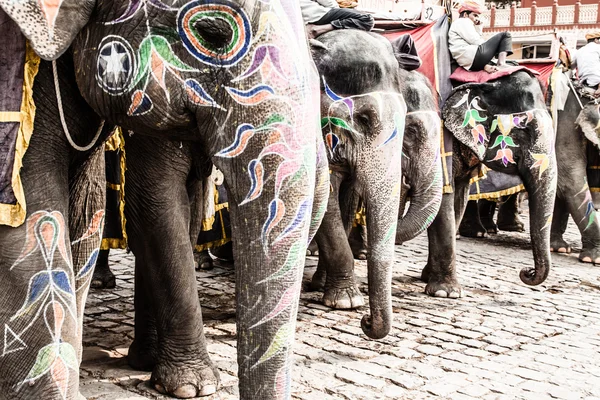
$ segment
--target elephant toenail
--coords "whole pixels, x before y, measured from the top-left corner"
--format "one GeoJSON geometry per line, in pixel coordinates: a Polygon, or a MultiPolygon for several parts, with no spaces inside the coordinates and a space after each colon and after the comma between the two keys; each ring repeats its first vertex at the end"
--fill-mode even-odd
{"type": "Polygon", "coordinates": [[[155,388],[158,392],[162,394],[166,394],[166,390],[165,390],[164,386],[163,386],[160,384],[155,384],[155,388]]]}
{"type": "Polygon", "coordinates": [[[190,384],[187,384],[176,389],[173,393],[173,395],[179,398],[191,398],[196,397],[197,393],[197,391],[196,387],[190,384]]]}
{"type": "Polygon", "coordinates": [[[567,251],[567,249],[563,248],[559,248],[558,251],[560,253],[566,253],[567,251]]]}
{"type": "Polygon", "coordinates": [[[591,263],[592,261],[591,257],[587,256],[585,257],[584,257],[580,260],[583,262],[587,263],[591,263]]]}
{"type": "Polygon", "coordinates": [[[457,298],[461,297],[461,293],[459,292],[453,291],[453,293],[452,291],[448,297],[453,298],[457,298]]]}
{"type": "Polygon", "coordinates": [[[203,386],[199,394],[199,396],[207,396],[216,393],[217,389],[216,385],[207,385],[203,386]]]}
{"type": "Polygon", "coordinates": [[[436,297],[448,297],[448,295],[446,291],[442,290],[439,290],[434,293],[435,298],[436,297]]]}

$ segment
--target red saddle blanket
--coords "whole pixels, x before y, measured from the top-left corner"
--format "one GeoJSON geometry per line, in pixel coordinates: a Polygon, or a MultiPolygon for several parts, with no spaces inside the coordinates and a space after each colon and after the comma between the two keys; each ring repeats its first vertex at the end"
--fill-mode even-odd
{"type": "Polygon", "coordinates": [[[450,79],[464,83],[483,83],[495,80],[522,70],[525,70],[533,75],[539,75],[539,72],[530,69],[524,66],[512,66],[510,67],[503,68],[491,74],[484,71],[469,71],[461,67],[459,67],[451,74],[450,79]]]}

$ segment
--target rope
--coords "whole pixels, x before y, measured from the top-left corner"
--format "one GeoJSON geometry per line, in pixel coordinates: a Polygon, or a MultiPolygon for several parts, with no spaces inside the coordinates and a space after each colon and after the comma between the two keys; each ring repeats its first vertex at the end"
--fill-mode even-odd
{"type": "Polygon", "coordinates": [[[577,100],[579,104],[581,109],[585,108],[584,107],[573,85],[572,80],[568,77],[567,77],[570,88],[573,92],[573,93],[577,100]]]}
{"type": "Polygon", "coordinates": [[[57,100],[60,119],[64,133],[69,143],[74,149],[78,151],[83,152],[90,150],[96,143],[103,129],[106,120],[102,120],[94,138],[87,146],[83,147],[77,145],[73,140],[70,133],[65,120],[59,83],[58,79],[57,66],[56,60],[53,60],[52,63],[54,82],[57,100]]]}

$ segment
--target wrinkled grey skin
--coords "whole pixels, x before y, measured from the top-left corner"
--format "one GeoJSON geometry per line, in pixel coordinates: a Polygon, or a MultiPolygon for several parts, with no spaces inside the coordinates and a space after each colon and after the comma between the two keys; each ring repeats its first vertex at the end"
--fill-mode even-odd
{"type": "Polygon", "coordinates": [[[571,253],[571,248],[563,238],[570,214],[581,232],[582,243],[582,249],[579,255],[580,261],[596,264],[600,263],[600,227],[592,201],[592,195],[587,184],[587,147],[590,141],[598,149],[600,143],[598,125],[600,118],[597,105],[584,103],[583,111],[573,93],[570,91],[563,111],[558,112],[558,129],[556,141],[558,172],[558,179],[557,196],[555,205],[550,247],[552,251],[563,253],[571,253]]]}
{"type": "Polygon", "coordinates": [[[439,121],[431,89],[423,76],[417,73],[400,70],[389,41],[379,36],[360,31],[346,30],[329,33],[319,37],[320,44],[313,45],[313,56],[322,79],[337,96],[354,99],[352,117],[343,100],[333,101],[322,82],[321,107],[322,118],[337,117],[351,122],[353,130],[324,126],[323,135],[329,146],[329,166],[331,173],[331,190],[326,214],[316,237],[319,248],[319,264],[312,283],[313,288],[324,286],[324,304],[334,308],[354,308],[365,304],[354,279],[352,252],[348,243],[347,224],[352,222],[358,195],[364,199],[369,230],[368,234],[369,250],[367,256],[371,314],[380,318],[363,320],[362,328],[371,338],[381,338],[387,334],[391,326],[391,261],[393,257],[393,246],[384,246],[380,241],[394,239],[385,235],[396,225],[395,240],[406,241],[427,228],[427,219],[433,220],[441,200],[441,165],[439,161],[439,121]],[[406,123],[403,146],[381,156],[373,143],[381,143],[380,137],[389,137],[400,111],[398,107],[389,107],[390,99],[384,96],[382,107],[369,93],[400,93],[408,105],[408,114],[400,116],[406,123]],[[405,216],[398,220],[398,198],[389,201],[395,190],[400,192],[401,178],[399,165],[405,178],[404,183],[412,198],[410,206],[405,216]],[[393,177],[385,172],[394,164],[397,172],[393,177]],[[332,132],[339,139],[338,143],[332,141],[332,132]],[[381,180],[385,176],[381,185],[372,184],[381,180]],[[401,159],[401,149],[406,156],[401,159]],[[383,253],[391,250],[392,254],[383,253]]]}
{"type": "MultiPolygon", "coordinates": [[[[290,355],[306,246],[319,225],[329,186],[325,151],[316,123],[318,117],[316,75],[311,63],[297,4],[287,2],[275,10],[285,31],[270,35],[269,42],[280,47],[280,58],[293,78],[278,87],[278,97],[253,107],[238,105],[225,90],[225,85],[242,91],[261,83],[260,72],[240,83],[232,80],[250,66],[253,49],[264,41],[264,36],[258,39],[245,57],[232,68],[208,67],[186,51],[174,31],[177,11],[165,11],[144,2],[144,9],[125,23],[105,24],[122,16],[131,4],[122,0],[93,1],[65,0],[56,21],[59,48],[35,42],[34,47],[48,59],[56,58],[74,42],[57,64],[68,124],[75,142],[84,145],[91,141],[90,132],[95,132],[101,118],[135,133],[128,143],[138,150],[128,152],[128,167],[142,170],[144,177],[127,179],[132,199],[126,211],[131,248],[136,256],[135,339],[129,351],[129,363],[152,370],[152,385],[163,393],[183,398],[212,394],[218,389],[218,374],[207,353],[195,280],[190,232],[190,201],[186,184],[195,161],[206,161],[210,156],[224,174],[228,187],[235,244],[237,295],[237,317],[240,393],[242,399],[289,398],[290,355]],[[170,35],[172,52],[194,71],[166,71],[165,83],[170,99],[154,77],[144,90],[155,101],[152,111],[140,116],[130,116],[133,89],[142,89],[144,82],[139,82],[124,96],[107,94],[97,80],[100,43],[111,34],[127,39],[136,50],[151,29],[152,34],[170,35]],[[286,144],[299,146],[288,155],[262,158],[266,178],[275,173],[282,160],[301,154],[300,173],[284,182],[277,198],[287,208],[279,224],[262,240],[264,223],[269,217],[269,205],[276,197],[272,179],[265,179],[262,191],[251,201],[241,204],[252,189],[247,167],[267,145],[261,133],[236,156],[212,157],[235,142],[236,128],[244,123],[259,127],[275,112],[289,119],[286,144]],[[188,95],[178,79],[196,79],[221,107],[197,105],[188,95]],[[284,294],[289,306],[273,314],[284,294]],[[275,247],[272,243],[289,225],[291,229],[275,247]],[[303,211],[301,223],[293,225],[296,210],[303,211]]],[[[74,152],[66,142],[59,122],[49,63],[43,61],[36,84],[37,122],[23,171],[29,214],[37,210],[61,211],[70,231],[65,240],[79,237],[87,229],[91,213],[104,208],[103,159],[98,150],[91,155],[74,152]]],[[[24,338],[28,349],[5,356],[0,362],[1,389],[8,399],[75,399],[78,395],[78,370],[72,365],[65,394],[47,375],[28,384],[19,386],[28,376],[39,349],[48,344],[50,337],[42,317],[24,338]]],[[[18,268],[10,269],[26,240],[26,224],[18,228],[0,227],[0,264],[6,289],[0,297],[4,323],[23,303],[31,274],[43,266],[41,259],[30,258],[18,268]]],[[[194,25],[195,31],[217,55],[234,35],[222,18],[208,19],[194,25]]],[[[66,318],[59,339],[81,352],[81,313],[75,321],[66,318]]],[[[244,9],[256,33],[262,12],[279,2],[235,1],[230,4],[244,9]]],[[[75,274],[81,268],[90,252],[76,244],[72,249],[75,274]]],[[[71,303],[80,311],[85,305],[86,286],[71,303]]],[[[20,6],[24,2],[0,1],[5,10],[20,6]]],[[[168,2],[177,8],[187,4],[186,0],[168,2]]],[[[24,26],[35,20],[32,15],[25,15],[24,26]]],[[[30,1],[39,13],[37,0],[30,1]]],[[[91,248],[98,249],[100,236],[91,248]]]]}
{"type": "Polygon", "coordinates": [[[429,249],[428,263],[422,272],[422,279],[427,282],[426,293],[433,296],[457,298],[463,294],[456,275],[455,253],[456,228],[460,222],[467,204],[469,189],[469,179],[476,174],[481,161],[489,168],[520,176],[529,194],[531,236],[535,268],[521,270],[520,277],[523,282],[530,285],[538,285],[546,279],[551,265],[549,248],[550,234],[549,228],[556,190],[556,160],[553,154],[553,135],[550,117],[546,110],[542,90],[537,79],[524,72],[519,72],[488,84],[467,84],[456,88],[445,104],[442,114],[446,128],[454,135],[453,154],[453,194],[444,194],[440,211],[434,222],[428,229],[429,249]],[[505,167],[499,160],[495,160],[499,146],[493,147],[499,134],[499,128],[490,134],[492,120],[490,116],[523,112],[534,109],[540,110],[536,118],[523,129],[513,128],[509,134],[519,147],[512,147],[514,162],[505,167]],[[480,98],[478,106],[484,109],[479,115],[487,117],[485,123],[486,140],[483,155],[477,155],[478,148],[469,125],[463,126],[466,108],[457,106],[468,90],[470,94],[469,101],[476,97],[480,98]],[[543,174],[535,164],[536,160],[531,154],[550,154],[543,174]]]}

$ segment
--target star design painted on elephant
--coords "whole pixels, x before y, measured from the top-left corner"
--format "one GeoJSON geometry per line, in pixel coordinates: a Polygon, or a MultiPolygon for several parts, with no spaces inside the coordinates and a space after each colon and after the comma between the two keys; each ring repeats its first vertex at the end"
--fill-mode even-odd
{"type": "Polygon", "coordinates": [[[126,71],[126,70],[123,64],[126,59],[127,55],[124,49],[116,42],[111,42],[108,46],[108,54],[104,54],[101,50],[100,57],[101,61],[100,64],[103,70],[102,75],[107,82],[113,85],[122,84],[123,81],[122,76],[126,71]]]}
{"type": "Polygon", "coordinates": [[[97,65],[97,74],[96,78],[98,83],[103,90],[112,95],[119,95],[129,90],[134,72],[134,53],[129,43],[122,37],[110,35],[103,39],[99,46],[97,65]]]}

